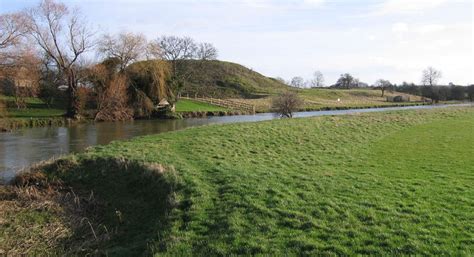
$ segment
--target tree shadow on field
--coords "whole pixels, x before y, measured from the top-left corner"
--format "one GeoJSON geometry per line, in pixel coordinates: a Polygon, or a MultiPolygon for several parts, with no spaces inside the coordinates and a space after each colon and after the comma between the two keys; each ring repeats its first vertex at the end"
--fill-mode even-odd
{"type": "MultiPolygon", "coordinates": [[[[71,236],[61,241],[57,247],[58,251],[66,254],[81,255],[139,256],[148,255],[165,250],[167,237],[170,229],[169,214],[174,205],[173,192],[177,184],[177,177],[173,168],[166,168],[159,164],[147,164],[112,158],[100,158],[81,161],[62,159],[46,165],[41,168],[47,178],[48,183],[54,181],[62,196],[56,199],[62,207],[64,214],[62,218],[72,232],[71,236]]],[[[27,184],[39,184],[30,180],[27,184]]],[[[24,181],[16,184],[25,184],[24,181]]]]}

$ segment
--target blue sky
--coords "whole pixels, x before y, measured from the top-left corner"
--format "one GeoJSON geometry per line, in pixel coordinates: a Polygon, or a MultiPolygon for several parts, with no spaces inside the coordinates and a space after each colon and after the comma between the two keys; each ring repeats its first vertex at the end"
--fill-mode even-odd
{"type": "MultiPolygon", "coordinates": [[[[463,84],[474,83],[473,46],[474,41],[473,24],[474,6],[471,0],[310,0],[234,0],[230,1],[208,0],[101,0],[64,0],[70,6],[78,6],[93,25],[101,31],[113,33],[123,31],[141,32],[151,39],[164,35],[186,35],[201,41],[211,42],[219,49],[220,59],[239,63],[268,76],[290,78],[294,76],[301,76],[309,80],[315,70],[320,70],[325,76],[327,84],[333,84],[341,73],[349,72],[362,81],[372,83],[379,78],[384,78],[396,83],[406,81],[419,83],[422,69],[432,66],[443,71],[442,83],[453,82],[463,84]]],[[[39,1],[23,0],[0,0],[0,13],[18,10],[35,5],[39,1]]]]}

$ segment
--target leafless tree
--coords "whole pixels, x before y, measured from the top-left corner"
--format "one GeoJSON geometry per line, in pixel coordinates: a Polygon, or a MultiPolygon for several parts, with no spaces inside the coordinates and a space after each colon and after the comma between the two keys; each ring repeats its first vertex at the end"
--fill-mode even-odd
{"type": "Polygon", "coordinates": [[[148,60],[157,59],[161,60],[164,59],[163,56],[163,51],[160,46],[159,42],[156,40],[148,43],[146,47],[146,57],[148,60]]]}
{"type": "Polygon", "coordinates": [[[376,81],[374,85],[376,88],[380,89],[382,93],[381,92],[381,97],[383,97],[386,90],[391,88],[392,87],[392,83],[391,85],[390,81],[382,79],[380,79],[376,81]]]}
{"type": "Polygon", "coordinates": [[[217,59],[218,53],[217,49],[210,43],[201,43],[198,45],[196,57],[200,60],[213,60],[217,59]]]}
{"type": "Polygon", "coordinates": [[[165,60],[173,62],[179,60],[192,59],[196,57],[196,53],[198,48],[196,44],[192,38],[186,37],[166,36],[162,36],[156,40],[156,42],[160,48],[162,52],[162,56],[165,60]]]}
{"type": "Polygon", "coordinates": [[[67,6],[62,3],[51,0],[42,0],[38,6],[29,10],[27,26],[31,37],[36,43],[46,56],[49,56],[57,67],[66,78],[67,82],[69,99],[66,115],[71,118],[79,118],[80,105],[77,91],[78,85],[76,65],[79,59],[82,55],[93,47],[92,39],[93,33],[88,25],[81,18],[77,9],[71,11],[67,6]]]}
{"type": "Polygon", "coordinates": [[[313,73],[313,80],[311,82],[311,86],[314,87],[323,87],[324,85],[324,77],[322,73],[323,72],[317,71],[313,73]]]}
{"type": "Polygon", "coordinates": [[[0,15],[0,50],[13,46],[17,45],[21,41],[21,37],[27,32],[26,19],[24,13],[13,13],[11,14],[4,14],[0,15]]]}
{"type": "Polygon", "coordinates": [[[424,85],[433,86],[437,85],[438,82],[442,75],[441,71],[437,70],[436,69],[432,67],[428,67],[427,69],[423,70],[422,77],[422,84],[424,85]]]}
{"type": "Polygon", "coordinates": [[[303,101],[296,93],[289,91],[287,91],[274,98],[272,102],[272,106],[275,111],[283,117],[291,118],[293,117],[293,113],[298,110],[303,103],[303,101]]]}
{"type": "MultiPolygon", "coordinates": [[[[133,119],[133,112],[131,108],[129,108],[128,103],[129,98],[127,91],[128,86],[127,83],[127,79],[125,75],[121,73],[114,74],[109,78],[104,80],[108,85],[105,86],[103,91],[98,94],[98,102],[100,102],[95,118],[96,121],[114,121],[129,120],[133,119]]],[[[101,72],[99,67],[98,72],[101,72]]]]}
{"type": "Polygon", "coordinates": [[[305,86],[305,82],[303,78],[298,76],[294,77],[293,77],[290,83],[291,86],[298,88],[303,88],[305,86]]]}
{"type": "Polygon", "coordinates": [[[108,58],[117,58],[120,63],[119,69],[122,71],[131,63],[135,61],[139,60],[144,57],[147,49],[147,41],[144,35],[140,34],[128,33],[124,32],[117,35],[113,35],[107,34],[103,36],[99,42],[98,50],[108,58]]]}

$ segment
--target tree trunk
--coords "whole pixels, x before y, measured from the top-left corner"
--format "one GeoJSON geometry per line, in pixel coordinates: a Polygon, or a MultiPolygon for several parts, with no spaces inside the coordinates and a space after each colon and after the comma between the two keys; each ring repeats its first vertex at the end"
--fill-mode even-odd
{"type": "Polygon", "coordinates": [[[75,119],[79,119],[80,105],[79,95],[77,93],[77,83],[75,75],[75,71],[73,69],[69,69],[66,73],[67,73],[68,87],[68,95],[69,99],[68,104],[66,115],[69,118],[75,119]]]}
{"type": "Polygon", "coordinates": [[[385,89],[383,88],[382,87],[381,92],[382,92],[381,97],[384,97],[384,93],[385,89]]]}

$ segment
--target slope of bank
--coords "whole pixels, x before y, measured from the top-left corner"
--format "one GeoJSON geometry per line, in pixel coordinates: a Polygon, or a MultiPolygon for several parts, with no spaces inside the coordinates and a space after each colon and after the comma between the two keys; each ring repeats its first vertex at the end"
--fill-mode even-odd
{"type": "Polygon", "coordinates": [[[12,253],[103,253],[127,256],[148,253],[175,255],[288,254],[310,255],[319,254],[385,254],[468,255],[473,253],[474,228],[472,222],[474,210],[474,192],[471,186],[474,181],[473,140],[474,108],[447,108],[436,110],[410,111],[299,119],[202,127],[153,136],[148,136],[94,148],[86,153],[72,156],[46,164],[35,173],[17,178],[17,187],[6,187],[1,194],[1,229],[0,250],[12,253]]]}

